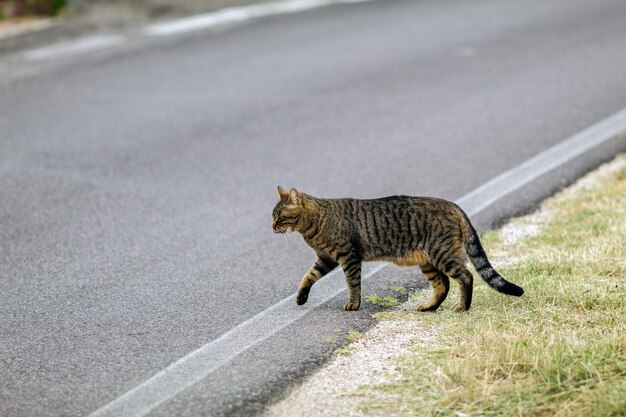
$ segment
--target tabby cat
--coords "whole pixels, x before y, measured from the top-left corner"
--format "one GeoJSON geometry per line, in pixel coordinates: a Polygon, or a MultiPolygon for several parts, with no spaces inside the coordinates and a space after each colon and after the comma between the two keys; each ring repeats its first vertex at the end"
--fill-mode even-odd
{"type": "Polygon", "coordinates": [[[312,285],[340,264],[344,272],[349,292],[349,301],[344,305],[344,310],[358,310],[361,300],[361,265],[363,261],[388,261],[400,266],[418,265],[433,287],[433,297],[417,309],[421,311],[435,311],[446,298],[449,290],[449,276],[458,282],[461,294],[460,300],[454,311],[465,311],[469,309],[472,301],[473,277],[464,264],[461,253],[464,249],[479,274],[491,287],[504,294],[520,296],[524,293],[522,288],[506,280],[495,271],[488,260],[474,228],[466,215],[456,204],[442,199],[422,197],[396,196],[370,200],[344,199],[321,199],[299,192],[294,187],[288,192],[279,185],[278,190],[280,199],[273,211],[273,229],[275,233],[298,231],[317,254],[316,262],[303,277],[296,296],[296,304],[301,305],[306,303],[312,285]]]}

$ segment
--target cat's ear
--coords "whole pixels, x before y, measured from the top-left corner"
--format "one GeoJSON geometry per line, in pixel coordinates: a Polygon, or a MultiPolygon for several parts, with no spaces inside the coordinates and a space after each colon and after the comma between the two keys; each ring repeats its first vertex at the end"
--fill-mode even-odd
{"type": "Polygon", "coordinates": [[[289,194],[283,187],[279,186],[277,188],[279,196],[281,199],[289,195],[289,194]]]}
{"type": "Polygon", "coordinates": [[[292,187],[289,193],[289,196],[292,204],[297,206],[302,204],[302,200],[300,194],[297,189],[293,188],[292,187]]]}

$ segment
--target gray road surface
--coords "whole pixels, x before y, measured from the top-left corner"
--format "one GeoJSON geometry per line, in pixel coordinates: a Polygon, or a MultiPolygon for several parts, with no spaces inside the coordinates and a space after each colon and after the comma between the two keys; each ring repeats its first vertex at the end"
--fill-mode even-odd
{"type": "MultiPolygon", "coordinates": [[[[432,195],[455,199],[567,137],[626,106],[626,3],[620,0],[488,1],[384,1],[329,7],[299,14],[264,19],[237,27],[158,40],[140,41],[110,51],[61,60],[4,67],[0,98],[0,416],[86,416],[184,356],[293,293],[314,256],[298,236],[275,236],[270,229],[276,185],[293,186],[319,197],[376,197],[394,194],[432,195]]],[[[342,295],[237,358],[218,371],[152,411],[155,416],[241,415],[258,413],[326,359],[349,329],[364,329],[372,323],[370,304],[355,314],[341,311],[342,295]]],[[[477,219],[488,226],[524,207],[614,153],[616,147],[601,149],[532,184],[477,219]]],[[[383,285],[423,285],[414,269],[387,268],[364,288],[365,294],[384,293],[383,285]]],[[[475,310],[490,300],[476,300],[475,310]]]]}

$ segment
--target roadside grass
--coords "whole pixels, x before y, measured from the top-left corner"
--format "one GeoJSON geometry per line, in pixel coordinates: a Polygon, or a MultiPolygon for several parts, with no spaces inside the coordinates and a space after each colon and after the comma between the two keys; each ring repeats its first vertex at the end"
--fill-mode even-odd
{"type": "MultiPolygon", "coordinates": [[[[356,347],[350,345],[345,346],[341,346],[335,350],[335,354],[343,356],[349,356],[357,351],[356,347]]],[[[345,337],[348,342],[353,342],[357,340],[363,336],[363,333],[356,330],[349,330],[345,337]]]]}
{"type": "Polygon", "coordinates": [[[451,307],[458,290],[452,290],[448,300],[436,314],[387,311],[377,314],[380,319],[414,320],[417,326],[439,329],[436,345],[416,344],[411,352],[397,361],[402,378],[381,385],[362,387],[363,400],[360,406],[363,411],[386,415],[445,416],[626,416],[626,167],[599,181],[594,187],[562,192],[543,203],[541,211],[547,213],[536,235],[523,237],[512,243],[505,243],[498,232],[488,232],[482,240],[494,263],[502,275],[525,288],[525,296],[517,298],[497,294],[475,274],[474,304],[468,313],[451,313],[451,307]]]}
{"type": "Polygon", "coordinates": [[[395,307],[400,304],[399,300],[394,297],[390,296],[381,297],[377,295],[369,295],[365,296],[365,300],[369,303],[384,308],[390,308],[395,307]]]}

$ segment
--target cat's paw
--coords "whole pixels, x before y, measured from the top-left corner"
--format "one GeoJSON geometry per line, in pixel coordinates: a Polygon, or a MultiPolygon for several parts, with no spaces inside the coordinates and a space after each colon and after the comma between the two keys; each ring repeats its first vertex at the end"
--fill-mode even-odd
{"type": "Polygon", "coordinates": [[[310,288],[300,288],[297,293],[296,298],[296,304],[298,305],[302,305],[306,303],[308,299],[310,288]]]}
{"type": "Polygon", "coordinates": [[[453,308],[453,311],[458,313],[459,312],[463,312],[468,310],[468,307],[464,305],[460,304],[456,304],[453,308]]]}
{"type": "Polygon", "coordinates": [[[356,302],[348,301],[344,306],[344,310],[347,311],[354,311],[358,310],[360,306],[360,302],[356,302]]]}
{"type": "Polygon", "coordinates": [[[438,306],[429,303],[425,303],[420,305],[416,308],[417,311],[426,312],[433,312],[437,310],[438,306]]]}

